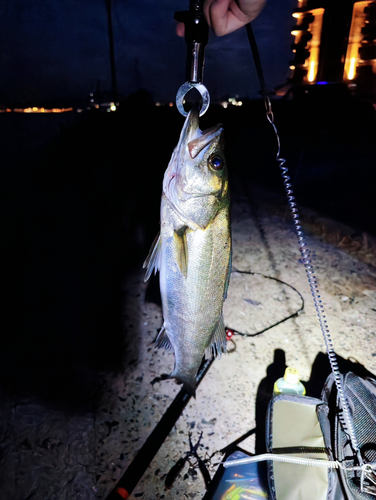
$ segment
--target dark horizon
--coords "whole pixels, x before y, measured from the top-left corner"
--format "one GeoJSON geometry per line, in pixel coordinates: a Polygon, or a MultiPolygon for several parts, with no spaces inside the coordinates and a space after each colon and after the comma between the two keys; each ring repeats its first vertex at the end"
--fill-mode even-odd
{"type": "MultiPolygon", "coordinates": [[[[142,88],[150,92],[154,101],[172,102],[179,87],[184,83],[186,48],[185,40],[175,35],[174,11],[188,9],[188,0],[168,0],[156,3],[145,0],[135,3],[112,0],[110,10],[108,0],[78,3],[68,0],[62,4],[53,0],[47,0],[42,9],[40,5],[20,0],[16,1],[6,0],[0,5],[0,49],[3,56],[2,63],[3,77],[0,82],[1,105],[7,106],[12,104],[37,106],[52,102],[72,103],[85,101],[98,89],[114,100],[114,88],[119,100],[142,88]],[[111,24],[108,16],[111,11],[111,24]]],[[[257,97],[259,86],[246,33],[243,29],[218,39],[212,32],[206,50],[204,81],[214,101],[224,94],[257,97]]],[[[261,15],[252,23],[263,63],[267,83],[270,88],[285,82],[290,75],[289,62],[292,57],[291,47],[292,37],[290,32],[293,24],[292,12],[296,5],[295,0],[290,0],[282,5],[276,0],[269,0],[261,15]]]]}

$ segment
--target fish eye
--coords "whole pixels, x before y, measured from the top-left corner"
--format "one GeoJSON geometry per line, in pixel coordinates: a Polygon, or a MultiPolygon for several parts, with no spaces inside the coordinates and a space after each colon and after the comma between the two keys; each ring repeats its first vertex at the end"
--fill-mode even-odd
{"type": "Polygon", "coordinates": [[[223,165],[223,161],[221,157],[217,155],[214,155],[209,158],[209,163],[210,167],[217,171],[223,169],[224,163],[223,165]]]}

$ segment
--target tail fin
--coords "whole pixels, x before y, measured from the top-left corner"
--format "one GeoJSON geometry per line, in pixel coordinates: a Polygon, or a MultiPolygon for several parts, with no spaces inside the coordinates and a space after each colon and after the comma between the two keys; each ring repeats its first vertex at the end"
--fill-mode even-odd
{"type": "Polygon", "coordinates": [[[170,375],[169,378],[175,378],[179,384],[183,384],[183,388],[187,391],[190,396],[196,397],[196,389],[197,385],[196,382],[196,377],[192,375],[188,374],[175,373],[175,369],[170,375]]]}

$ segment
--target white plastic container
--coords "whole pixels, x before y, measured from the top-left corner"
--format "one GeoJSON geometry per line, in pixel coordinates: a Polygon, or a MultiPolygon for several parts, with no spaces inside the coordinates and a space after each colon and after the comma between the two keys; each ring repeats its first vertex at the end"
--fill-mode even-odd
{"type": "Polygon", "coordinates": [[[287,367],[285,371],[284,377],[280,378],[275,382],[273,390],[273,395],[286,394],[298,394],[305,395],[306,391],[304,385],[300,381],[300,376],[299,371],[295,368],[291,367],[287,367]]]}

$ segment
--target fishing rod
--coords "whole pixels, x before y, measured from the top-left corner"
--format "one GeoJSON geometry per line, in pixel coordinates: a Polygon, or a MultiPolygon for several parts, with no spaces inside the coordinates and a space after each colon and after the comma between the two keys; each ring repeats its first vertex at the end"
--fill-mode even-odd
{"type": "MultiPolygon", "coordinates": [[[[200,109],[200,116],[204,114],[208,108],[210,103],[209,92],[202,83],[204,62],[204,55],[205,47],[208,41],[209,29],[203,14],[202,0],[190,0],[189,11],[175,12],[174,19],[185,24],[185,39],[187,46],[186,71],[186,82],[179,88],[176,98],[177,108],[182,115],[187,116],[188,112],[184,108],[184,100],[187,93],[195,88],[201,96],[202,102],[200,109]]],[[[123,475],[105,500],[114,500],[127,499],[141,478],[190,400],[191,396],[186,390],[182,388],[143,445],[123,475]]],[[[203,359],[196,378],[197,387],[214,361],[214,357],[208,360],[203,359]]]]}
{"type": "MultiPolygon", "coordinates": [[[[191,398],[191,396],[183,387],[177,395],[141,448],[116,485],[105,500],[126,500],[142,477],[147,468],[160,448],[178,419],[191,398]]],[[[209,369],[215,358],[203,361],[199,370],[196,380],[197,387],[209,369]]]]}

